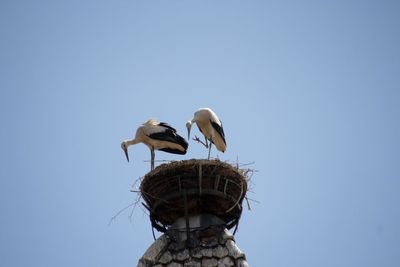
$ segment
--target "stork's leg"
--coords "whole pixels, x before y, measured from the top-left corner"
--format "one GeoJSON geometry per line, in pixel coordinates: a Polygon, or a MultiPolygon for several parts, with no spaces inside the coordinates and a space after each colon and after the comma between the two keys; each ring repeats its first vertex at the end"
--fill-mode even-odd
{"type": "Polygon", "coordinates": [[[197,142],[202,144],[203,145],[207,148],[208,148],[208,145],[207,140],[205,137],[205,142],[202,141],[198,138],[200,137],[194,136],[196,137],[192,139],[197,142]]]}
{"type": "Polygon", "coordinates": [[[151,149],[151,171],[154,170],[154,164],[155,154],[153,146],[151,149]]]}
{"type": "Polygon", "coordinates": [[[208,154],[208,160],[210,160],[210,152],[211,150],[212,142],[210,142],[208,154]]]}

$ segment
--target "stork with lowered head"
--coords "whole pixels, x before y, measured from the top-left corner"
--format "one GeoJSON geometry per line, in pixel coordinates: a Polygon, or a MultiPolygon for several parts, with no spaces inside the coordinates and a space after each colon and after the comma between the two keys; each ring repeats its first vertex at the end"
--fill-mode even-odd
{"type": "Polygon", "coordinates": [[[151,170],[155,169],[154,168],[155,150],[159,150],[170,153],[177,154],[186,154],[188,146],[188,142],[181,136],[177,132],[175,128],[164,122],[159,122],[154,119],[150,119],[137,128],[135,138],[130,140],[125,140],[121,143],[121,147],[125,153],[126,157],[129,163],[128,147],[139,143],[143,143],[149,147],[151,154],[151,170]]]}

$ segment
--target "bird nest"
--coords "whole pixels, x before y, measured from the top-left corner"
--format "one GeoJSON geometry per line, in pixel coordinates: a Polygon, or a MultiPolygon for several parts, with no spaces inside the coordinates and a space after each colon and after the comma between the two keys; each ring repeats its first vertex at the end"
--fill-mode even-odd
{"type": "Polygon", "coordinates": [[[145,206],[150,212],[150,218],[154,227],[160,231],[166,231],[178,218],[207,213],[217,216],[224,221],[227,228],[229,229],[238,224],[242,210],[242,203],[247,191],[247,180],[246,173],[240,169],[229,164],[218,160],[191,160],[179,161],[161,165],[146,175],[141,182],[140,191],[142,196],[146,203],[145,206]]]}

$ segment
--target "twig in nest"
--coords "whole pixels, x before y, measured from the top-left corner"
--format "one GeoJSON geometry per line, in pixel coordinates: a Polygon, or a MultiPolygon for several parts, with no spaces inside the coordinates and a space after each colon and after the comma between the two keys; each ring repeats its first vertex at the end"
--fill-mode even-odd
{"type": "Polygon", "coordinates": [[[111,218],[108,224],[109,225],[121,214],[126,210],[132,207],[132,209],[129,216],[128,217],[131,222],[132,220],[133,212],[139,202],[140,202],[141,196],[139,196],[135,202],[130,204],[119,211],[112,217],[111,218]]]}
{"type": "Polygon", "coordinates": [[[251,210],[250,201],[254,202],[258,204],[260,204],[260,201],[255,200],[247,197],[246,195],[245,197],[248,208],[248,210],[251,210]]]}
{"type": "Polygon", "coordinates": [[[143,179],[143,177],[138,177],[140,178],[137,178],[132,186],[130,191],[132,192],[139,193],[140,193],[140,188],[136,185],[140,184],[143,179]]]}
{"type": "Polygon", "coordinates": [[[242,171],[243,175],[247,177],[249,181],[250,180],[251,180],[252,177],[255,171],[256,172],[258,171],[253,169],[247,168],[245,169],[239,169],[242,171]]]}
{"type": "Polygon", "coordinates": [[[253,162],[245,163],[240,163],[240,167],[247,166],[255,164],[255,161],[251,161],[253,162]]]}
{"type": "Polygon", "coordinates": [[[113,221],[123,212],[129,208],[135,205],[136,205],[136,203],[132,203],[130,204],[119,211],[113,216],[111,218],[108,224],[110,226],[113,221]]]}
{"type": "Polygon", "coordinates": [[[250,198],[247,199],[258,204],[262,203],[261,202],[257,200],[250,198]]]}
{"type": "Polygon", "coordinates": [[[248,209],[249,210],[251,210],[251,207],[248,199],[246,195],[245,197],[248,209]]]}
{"type": "MultiPolygon", "coordinates": [[[[154,160],[154,162],[169,162],[167,163],[172,162],[175,160],[154,160]]],[[[151,162],[151,160],[143,160],[143,162],[151,162]]]]}

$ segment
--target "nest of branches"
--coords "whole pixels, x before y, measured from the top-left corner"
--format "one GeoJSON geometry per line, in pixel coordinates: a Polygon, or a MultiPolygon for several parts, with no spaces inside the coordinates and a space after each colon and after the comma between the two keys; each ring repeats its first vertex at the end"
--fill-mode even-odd
{"type": "Polygon", "coordinates": [[[215,215],[224,220],[228,229],[236,225],[240,218],[242,210],[242,203],[247,191],[247,171],[218,160],[199,160],[194,159],[190,160],[178,161],[161,165],[146,175],[141,182],[140,191],[142,197],[145,201],[145,206],[150,212],[150,218],[153,224],[158,230],[164,231],[179,218],[198,214],[207,213],[215,215]]]}

